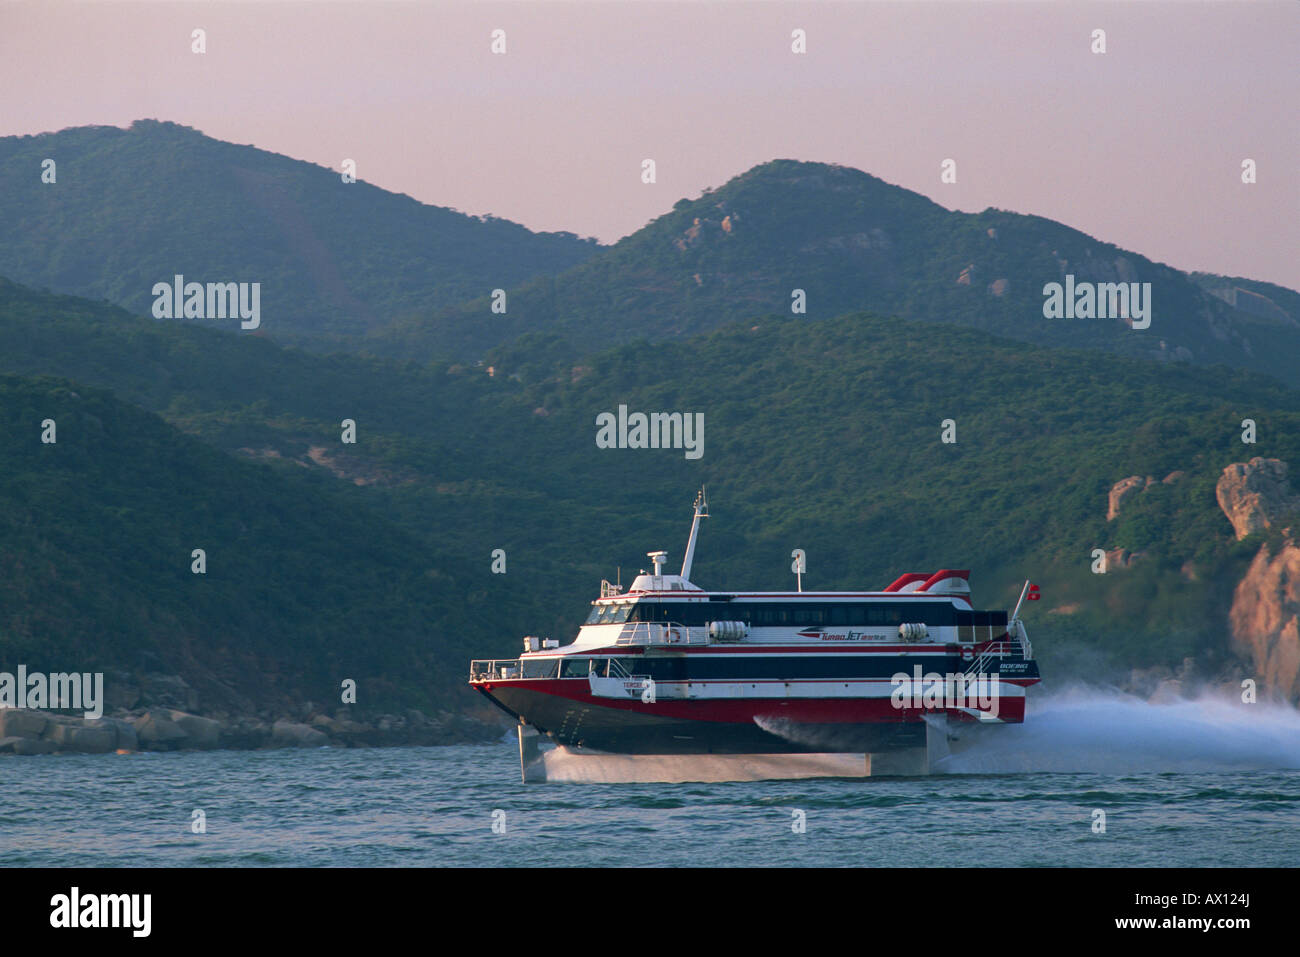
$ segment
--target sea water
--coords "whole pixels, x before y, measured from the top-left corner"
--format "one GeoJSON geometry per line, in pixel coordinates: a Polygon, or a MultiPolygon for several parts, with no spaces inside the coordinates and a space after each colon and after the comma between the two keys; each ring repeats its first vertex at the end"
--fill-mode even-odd
{"type": "Polygon", "coordinates": [[[606,866],[1293,866],[1300,857],[1300,713],[1284,706],[1236,704],[1212,698],[1152,704],[1116,693],[1078,689],[1032,699],[1026,724],[976,729],[980,739],[929,776],[665,784],[521,783],[514,735],[488,745],[418,748],[284,750],[11,757],[0,759],[0,866],[606,866]]]}

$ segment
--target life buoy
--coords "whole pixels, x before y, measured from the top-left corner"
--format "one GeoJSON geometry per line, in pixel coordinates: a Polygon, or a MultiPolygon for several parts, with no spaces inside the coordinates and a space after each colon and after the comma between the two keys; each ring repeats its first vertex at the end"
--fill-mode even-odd
{"type": "Polygon", "coordinates": [[[973,647],[968,645],[961,648],[961,656],[963,660],[973,660],[973,647]]]}

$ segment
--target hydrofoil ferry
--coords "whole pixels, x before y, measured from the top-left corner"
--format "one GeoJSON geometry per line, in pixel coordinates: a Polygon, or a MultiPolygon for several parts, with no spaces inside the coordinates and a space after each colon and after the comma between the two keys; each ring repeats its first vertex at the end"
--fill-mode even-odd
{"type": "Polygon", "coordinates": [[[927,768],[966,724],[1018,723],[1024,721],[1026,689],[1041,680],[1019,609],[1035,587],[1026,582],[1014,612],[974,608],[966,569],[903,574],[880,591],[824,592],[795,592],[708,592],[691,581],[693,555],[708,503],[700,491],[680,573],[666,573],[667,552],[649,552],[653,570],[639,574],[626,590],[605,580],[574,640],[567,644],[528,636],[519,659],[472,661],[470,685],[519,722],[523,761],[525,734],[533,730],[572,751],[627,755],[920,754],[927,768]]]}

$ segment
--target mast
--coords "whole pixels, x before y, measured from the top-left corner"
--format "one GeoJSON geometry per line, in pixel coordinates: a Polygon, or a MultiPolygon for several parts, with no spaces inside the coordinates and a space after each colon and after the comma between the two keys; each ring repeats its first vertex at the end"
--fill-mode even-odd
{"type": "Polygon", "coordinates": [[[694,515],[680,576],[684,581],[689,581],[697,539],[700,519],[708,516],[708,510],[704,487],[702,485],[694,504],[694,515]]]}

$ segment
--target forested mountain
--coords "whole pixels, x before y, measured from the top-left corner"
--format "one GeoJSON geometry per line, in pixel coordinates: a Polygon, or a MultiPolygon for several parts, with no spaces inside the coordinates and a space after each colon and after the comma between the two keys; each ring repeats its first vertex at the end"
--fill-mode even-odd
{"type": "MultiPolygon", "coordinates": [[[[762,164],[693,200],[682,199],[667,213],[630,236],[558,276],[541,275],[508,291],[506,315],[492,315],[487,295],[456,306],[441,304],[375,333],[374,348],[397,355],[457,354],[474,357],[525,332],[547,332],[562,338],[574,356],[631,338],[664,339],[693,335],[730,321],[763,314],[791,315],[800,290],[808,319],[823,319],[858,310],[979,329],[1027,342],[1157,359],[1226,364],[1291,379],[1300,353],[1300,307],[1296,293],[1266,284],[1208,276],[1203,281],[1046,218],[993,209],[976,214],[949,211],[928,199],[849,167],[784,160],[762,164]],[[1138,330],[1117,319],[1044,318],[1044,287],[1069,277],[1078,283],[1150,283],[1150,327],[1138,330]]],[[[920,343],[938,333],[918,329],[913,334],[920,343]]]]}
{"type": "Polygon", "coordinates": [[[5,598],[0,604],[0,654],[52,662],[102,653],[125,667],[171,668],[218,694],[249,668],[276,677],[239,692],[253,699],[286,688],[311,695],[346,671],[368,675],[392,702],[455,701],[467,656],[513,655],[524,632],[563,636],[581,617],[601,578],[633,574],[655,547],[680,560],[694,489],[707,483],[713,508],[701,538],[694,578],[709,588],[784,588],[793,547],[806,549],[812,588],[880,587],[903,571],[970,566],[978,603],[1006,606],[1026,576],[1048,595],[1030,625],[1045,668],[1063,676],[1084,656],[1093,674],[1197,658],[1213,668],[1230,658],[1225,623],[1232,590],[1261,538],[1238,542],[1214,495],[1223,466],[1258,455],[1300,462],[1300,394],[1251,373],[1021,344],[974,330],[854,313],[819,321],[783,317],[736,321],[689,338],[616,344],[572,363],[542,335],[502,349],[485,365],[324,356],[189,323],[140,319],[114,307],[0,283],[0,371],[8,373],[0,400],[6,431],[0,480],[5,598]],[[704,414],[702,456],[675,449],[598,448],[596,416],[627,409],[704,414]],[[1114,483],[1135,473],[1156,478],[1108,521],[1108,495],[1114,483]],[[1094,548],[1127,554],[1104,576],[1090,572],[1094,548]],[[208,575],[190,574],[191,548],[207,548],[208,575]],[[58,445],[39,442],[43,419],[58,421],[58,445]],[[1242,418],[1258,422],[1258,444],[1241,444],[1242,418]],[[356,421],[356,443],[341,442],[344,418],[356,421]],[[506,552],[506,574],[492,573],[493,550],[506,552]],[[940,440],[946,419],[955,425],[955,444],[940,440]]]}
{"type": "Polygon", "coordinates": [[[114,302],[142,315],[151,312],[154,284],[181,274],[190,282],[260,282],[262,335],[321,346],[343,344],[398,316],[451,304],[582,262],[598,247],[569,233],[537,234],[506,220],[468,216],[366,184],[364,167],[355,183],[344,183],[340,172],[247,146],[224,142],[175,123],[140,120],[127,129],[105,126],[72,128],[36,136],[0,137],[0,275],[29,285],[114,302]],[[44,161],[54,160],[53,183],[43,181],[44,161]]]}
{"type": "MultiPolygon", "coordinates": [[[[757,315],[796,315],[811,322],[857,311],[965,326],[1032,343],[1172,361],[1231,365],[1291,380],[1300,354],[1300,294],[1268,283],[1180,271],[1043,217],[1002,210],[963,214],[858,170],[830,164],[780,160],[762,164],[693,199],[681,198],[667,212],[611,247],[565,233],[537,234],[506,220],[468,216],[367,185],[343,182],[339,172],[246,146],[223,142],[178,124],[141,120],[128,127],[81,127],[33,136],[0,138],[0,274],[23,284],[113,302],[143,316],[154,305],[153,286],[182,274],[188,282],[260,282],[261,322],[255,334],[321,351],[371,352],[401,359],[478,359],[526,334],[548,335],[550,353],[572,359],[633,338],[655,341],[686,337],[757,315]],[[1044,318],[1045,285],[1075,283],[1150,283],[1150,328],[1136,330],[1119,318],[1044,318]],[[55,160],[56,182],[42,182],[42,162],[55,160]]],[[[225,332],[241,332],[238,321],[206,321],[225,332]]]]}

